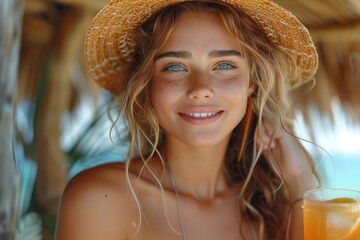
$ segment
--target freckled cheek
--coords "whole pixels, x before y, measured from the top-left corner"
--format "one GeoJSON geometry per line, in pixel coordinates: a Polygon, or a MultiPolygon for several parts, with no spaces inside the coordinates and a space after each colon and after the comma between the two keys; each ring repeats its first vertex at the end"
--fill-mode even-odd
{"type": "Polygon", "coordinates": [[[223,79],[219,81],[216,81],[216,85],[215,88],[220,91],[228,98],[231,99],[233,98],[236,102],[239,99],[248,97],[247,96],[247,91],[249,87],[246,81],[238,77],[231,77],[233,78],[223,79]]]}
{"type": "Polygon", "coordinates": [[[158,103],[165,103],[161,101],[171,102],[179,96],[186,88],[183,83],[174,81],[172,81],[165,79],[161,79],[156,82],[152,82],[151,93],[151,97],[153,104],[157,102],[158,103]]]}

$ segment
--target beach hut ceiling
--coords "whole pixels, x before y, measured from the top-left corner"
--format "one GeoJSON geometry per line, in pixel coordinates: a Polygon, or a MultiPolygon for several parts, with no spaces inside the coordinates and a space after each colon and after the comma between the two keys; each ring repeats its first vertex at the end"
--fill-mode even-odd
{"type": "Polygon", "coordinates": [[[323,115],[333,116],[330,104],[333,100],[339,100],[345,112],[351,116],[355,123],[360,123],[360,0],[310,0],[274,0],[278,3],[293,12],[308,28],[317,46],[320,58],[319,61],[319,70],[316,77],[317,81],[314,91],[307,96],[306,102],[315,104],[323,115]]]}
{"type": "MultiPolygon", "coordinates": [[[[314,104],[322,114],[332,116],[331,107],[329,103],[336,99],[340,101],[343,106],[356,122],[360,122],[360,0],[273,0],[293,12],[308,28],[317,46],[320,57],[320,65],[317,77],[317,83],[313,92],[302,97],[305,104],[299,106],[309,106],[309,104],[314,104]]],[[[38,42],[43,40],[43,44],[52,44],[54,41],[45,42],[56,35],[58,28],[63,27],[64,35],[67,31],[72,34],[84,34],[80,29],[75,30],[75,26],[85,28],[93,15],[105,4],[109,1],[106,0],[26,0],[25,19],[30,21],[24,21],[24,37],[25,41],[37,41],[33,38],[39,38],[38,42]],[[67,24],[73,24],[66,29],[63,22],[67,22],[66,18],[74,18],[67,24]]],[[[77,38],[65,37],[67,40],[72,39],[72,46],[81,44],[82,36],[78,36],[77,38]],[[77,44],[73,41],[79,41],[77,44]]],[[[83,57],[79,52],[78,56],[81,61],[83,57]]],[[[36,75],[36,70],[32,70],[31,74],[36,75]]],[[[63,47],[67,48],[65,42],[63,47]]],[[[40,57],[39,53],[35,55],[40,57]]]]}

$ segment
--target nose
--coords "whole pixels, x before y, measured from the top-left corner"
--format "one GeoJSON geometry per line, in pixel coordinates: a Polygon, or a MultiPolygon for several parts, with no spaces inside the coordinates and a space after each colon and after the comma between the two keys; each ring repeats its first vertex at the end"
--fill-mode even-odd
{"type": "Polygon", "coordinates": [[[208,99],[213,97],[214,95],[211,76],[208,74],[201,72],[197,72],[192,74],[188,80],[188,89],[187,94],[190,99],[208,99]]]}

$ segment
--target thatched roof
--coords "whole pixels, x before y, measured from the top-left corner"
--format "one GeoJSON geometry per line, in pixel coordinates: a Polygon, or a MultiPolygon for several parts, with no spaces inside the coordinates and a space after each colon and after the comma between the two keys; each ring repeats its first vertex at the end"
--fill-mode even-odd
{"type": "Polygon", "coordinates": [[[316,44],[320,56],[319,63],[320,64],[317,76],[317,83],[314,90],[309,96],[307,103],[312,103],[316,105],[321,113],[332,117],[331,103],[334,99],[338,98],[347,114],[350,114],[356,123],[360,123],[360,0],[335,1],[331,0],[313,0],[309,1],[297,0],[274,0],[278,3],[293,12],[308,28],[316,44]]]}

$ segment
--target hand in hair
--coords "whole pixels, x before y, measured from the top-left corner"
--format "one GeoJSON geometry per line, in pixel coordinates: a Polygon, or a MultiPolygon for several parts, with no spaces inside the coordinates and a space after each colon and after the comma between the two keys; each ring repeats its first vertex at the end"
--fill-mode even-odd
{"type": "Polygon", "coordinates": [[[274,127],[267,123],[263,123],[264,129],[262,132],[257,130],[257,145],[262,147],[264,155],[269,162],[269,164],[273,167],[274,171],[280,175],[285,181],[294,178],[305,176],[312,176],[311,166],[309,162],[309,156],[297,138],[286,130],[286,126],[284,127],[280,127],[278,131],[275,131],[274,127]]]}

